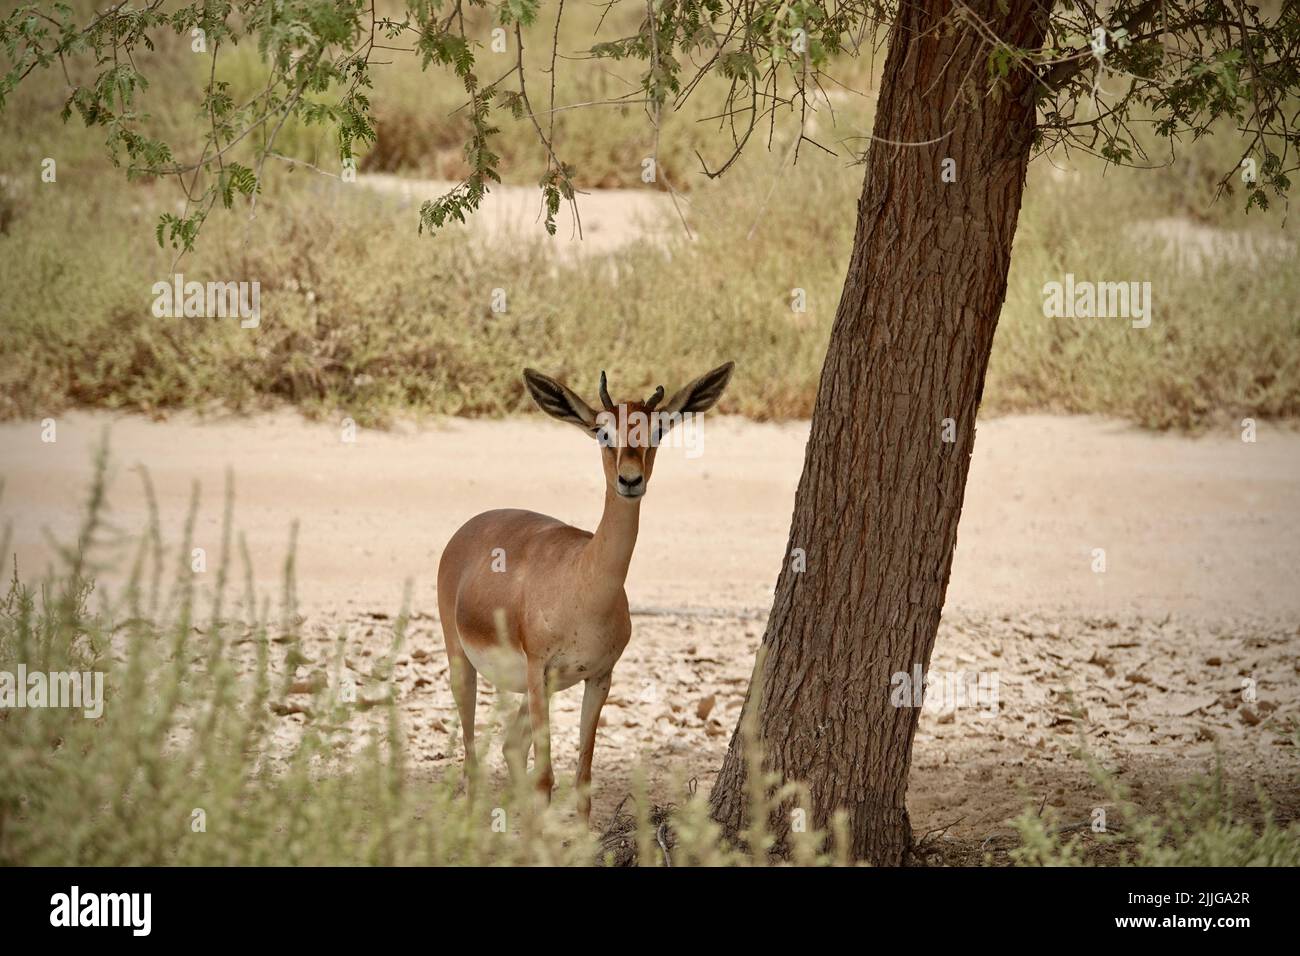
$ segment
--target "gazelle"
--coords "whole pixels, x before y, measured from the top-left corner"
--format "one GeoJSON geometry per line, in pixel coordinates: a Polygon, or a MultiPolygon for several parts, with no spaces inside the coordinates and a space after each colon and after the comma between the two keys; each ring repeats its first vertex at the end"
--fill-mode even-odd
{"type": "Polygon", "coordinates": [[[581,717],[580,748],[576,783],[579,815],[589,820],[591,767],[599,715],[609,693],[612,671],[630,639],[631,623],[624,586],[637,536],[641,501],[651,476],[659,440],[683,415],[703,412],[715,406],[735,367],[730,361],[686,385],[661,408],[662,386],[646,401],[612,402],[602,371],[599,390],[604,411],[597,413],[564,384],[530,369],[523,370],[526,385],[536,403],[550,416],[578,427],[599,442],[606,485],[603,514],[594,535],[542,514],[523,510],[492,510],[472,518],[452,536],[442,555],[438,572],[438,604],[465,749],[465,774],[468,779],[475,769],[475,710],[479,672],[498,688],[526,695],[505,733],[504,753],[512,778],[518,779],[525,769],[530,743],[535,751],[535,788],[549,801],[554,781],[550,755],[549,694],[585,680],[581,717]]]}

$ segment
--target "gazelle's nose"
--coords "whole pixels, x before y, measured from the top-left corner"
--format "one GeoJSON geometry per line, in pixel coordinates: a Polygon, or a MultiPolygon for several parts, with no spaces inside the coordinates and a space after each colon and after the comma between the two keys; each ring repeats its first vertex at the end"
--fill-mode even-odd
{"type": "Polygon", "coordinates": [[[645,484],[643,475],[639,475],[629,478],[620,474],[617,480],[618,490],[619,494],[630,497],[637,497],[644,493],[644,488],[645,484]]]}

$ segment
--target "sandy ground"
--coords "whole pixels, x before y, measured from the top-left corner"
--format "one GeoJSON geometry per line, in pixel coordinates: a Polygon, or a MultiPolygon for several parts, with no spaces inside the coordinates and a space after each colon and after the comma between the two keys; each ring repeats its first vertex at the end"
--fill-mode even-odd
{"type": "MultiPolygon", "coordinates": [[[[1291,733],[1300,714],[1300,434],[1263,424],[1253,445],[1232,432],[1195,439],[1145,433],[1105,420],[1035,416],[981,422],[949,596],[933,669],[998,675],[998,704],[924,710],[917,739],[909,801],[918,833],[950,825],[942,841],[964,852],[1005,843],[1006,821],[1028,806],[1054,806],[1067,822],[1081,821],[1105,801],[1070,752],[1083,739],[1153,809],[1180,782],[1211,768],[1218,750],[1235,787],[1248,797],[1260,785],[1287,820],[1300,810],[1291,733]],[[1105,548],[1106,572],[1093,571],[1095,548],[1105,548]]],[[[146,465],[157,489],[165,541],[178,541],[193,483],[203,487],[195,543],[208,549],[210,579],[219,548],[224,474],[234,476],[236,526],[246,534],[261,592],[276,596],[292,520],[300,521],[296,579],[309,647],[323,655],[340,628],[346,629],[349,665],[361,675],[388,646],[390,622],[409,578],[415,620],[395,675],[417,773],[430,777],[459,766],[459,745],[436,616],[435,575],[441,547],[458,525],[481,509],[531,507],[590,529],[600,514],[601,480],[596,447],[573,430],[541,420],[449,421],[382,432],[362,429],[347,443],[339,423],[309,423],[292,414],[202,422],[186,414],[162,423],[100,412],[59,418],[55,443],[42,442],[39,422],[0,425],[2,505],[22,576],[38,575],[54,558],[48,534],[64,542],[75,536],[94,446],[106,427],[112,431],[111,519],[127,549],[147,518],[136,464],[146,465]]],[[[770,425],[715,418],[707,422],[703,455],[663,450],[643,510],[642,531],[627,587],[634,612],[634,638],[618,668],[597,751],[595,817],[602,820],[629,790],[633,765],[644,760],[653,797],[669,801],[686,779],[710,786],[738,712],[781,559],[807,432],[806,424],[770,425]]],[[[557,772],[565,778],[575,762],[579,689],[555,700],[557,772]]],[[[481,683],[483,730],[491,730],[495,692],[481,683]]]]}
{"type": "MultiPolygon", "coordinates": [[[[543,227],[542,194],[537,187],[497,184],[491,188],[489,197],[464,225],[454,223],[446,227],[454,235],[466,235],[497,245],[536,242],[555,261],[571,262],[576,259],[607,254],[640,239],[665,240],[665,228],[674,214],[673,200],[666,192],[647,189],[597,189],[577,193],[577,218],[571,203],[564,202],[556,216],[556,236],[550,238],[543,227]]],[[[441,197],[456,188],[458,183],[379,173],[365,173],[357,177],[357,184],[416,208],[424,201],[441,197]]],[[[677,201],[685,208],[690,202],[684,196],[677,201]]]]}

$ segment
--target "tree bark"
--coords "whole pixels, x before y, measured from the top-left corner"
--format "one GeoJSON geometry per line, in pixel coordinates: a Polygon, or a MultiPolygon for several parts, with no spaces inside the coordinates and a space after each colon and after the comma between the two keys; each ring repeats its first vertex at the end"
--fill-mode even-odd
{"type": "MultiPolygon", "coordinates": [[[[741,832],[750,808],[744,728],[752,725],[767,770],[808,786],[812,826],[826,829],[836,809],[847,813],[851,856],[883,866],[904,863],[913,838],[904,799],[919,708],[890,705],[891,677],[929,666],[948,583],[984,379],[1006,283],[1035,121],[1028,72],[1013,65],[1006,88],[987,96],[992,35],[1013,47],[1036,49],[1044,38],[1047,5],[1011,0],[1005,13],[996,0],[967,3],[983,25],[959,17],[945,0],[900,4],[882,80],[851,259],[819,386],[788,544],[746,709],[710,797],[713,816],[733,838],[741,832]],[[945,159],[955,160],[955,182],[944,182],[945,159]],[[944,419],[951,419],[956,441],[944,442],[944,419]],[[799,571],[794,548],[805,551],[806,570],[799,571]]],[[[790,815],[782,811],[771,820],[779,853],[788,835],[790,815]]]]}

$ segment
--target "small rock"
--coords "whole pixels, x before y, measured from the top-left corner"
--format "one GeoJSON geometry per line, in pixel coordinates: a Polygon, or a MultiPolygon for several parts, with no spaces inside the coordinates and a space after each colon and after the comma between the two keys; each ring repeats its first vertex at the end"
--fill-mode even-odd
{"type": "Polygon", "coordinates": [[[302,714],[309,717],[312,715],[312,710],[308,705],[289,702],[274,702],[269,705],[272,712],[279,716],[287,716],[295,714],[302,714]]]}
{"type": "Polygon", "coordinates": [[[371,708],[389,703],[391,699],[391,695],[386,687],[381,690],[365,692],[359,695],[356,704],[357,709],[362,710],[367,710],[371,708]]]}
{"type": "Polygon", "coordinates": [[[322,671],[315,671],[306,678],[297,680],[291,683],[288,692],[292,694],[313,694],[327,686],[328,680],[326,673],[322,671]]]}

